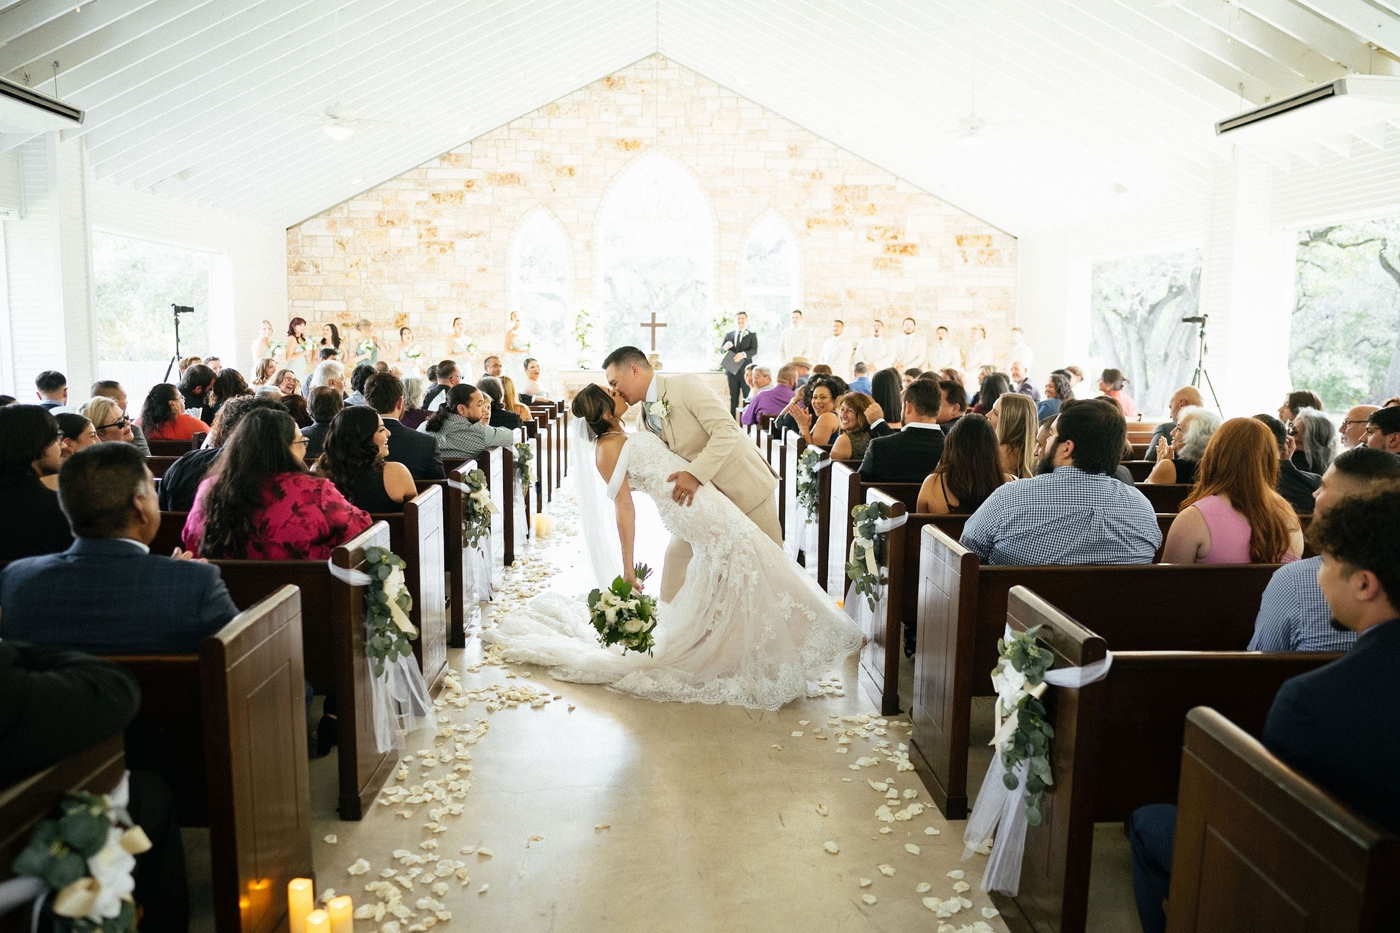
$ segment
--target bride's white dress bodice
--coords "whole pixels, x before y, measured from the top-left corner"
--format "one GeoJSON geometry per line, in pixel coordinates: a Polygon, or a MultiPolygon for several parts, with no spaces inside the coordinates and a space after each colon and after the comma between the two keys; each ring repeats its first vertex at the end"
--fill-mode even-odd
{"type": "Polygon", "coordinates": [[[625,475],[631,489],[651,496],[667,529],[691,545],[693,553],[685,581],[673,601],[658,607],[657,645],[651,656],[601,648],[583,601],[552,592],[544,594],[482,633],[484,642],[503,646],[505,661],[544,664],[557,679],[608,684],[617,690],[652,699],[731,704],[774,711],[804,693],[808,682],[826,674],[862,642],[857,626],[737,506],[711,485],[702,485],[691,506],[674,503],[666,477],[689,465],[646,430],[628,437],[608,489],[615,496],[625,475]]]}

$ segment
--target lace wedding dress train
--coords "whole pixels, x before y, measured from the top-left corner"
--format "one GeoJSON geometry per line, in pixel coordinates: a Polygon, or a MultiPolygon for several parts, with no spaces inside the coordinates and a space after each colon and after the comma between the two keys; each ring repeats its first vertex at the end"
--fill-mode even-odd
{"type": "Polygon", "coordinates": [[[502,647],[504,661],[544,665],[557,680],[606,684],[615,690],[654,700],[736,705],[773,711],[805,693],[808,682],[820,678],[862,644],[859,629],[796,564],[725,496],[709,485],[702,486],[690,507],[674,503],[666,477],[688,465],[652,433],[642,432],[630,437],[623,447],[608,494],[615,497],[625,474],[632,488],[651,496],[667,529],[693,546],[685,582],[672,602],[659,606],[653,655],[620,652],[600,646],[585,603],[556,592],[542,594],[482,633],[483,642],[502,647]]]}

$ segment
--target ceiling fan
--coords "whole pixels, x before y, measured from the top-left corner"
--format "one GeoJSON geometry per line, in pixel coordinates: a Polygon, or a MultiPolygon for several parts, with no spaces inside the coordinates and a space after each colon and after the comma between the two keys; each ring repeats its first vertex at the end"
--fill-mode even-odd
{"type": "Polygon", "coordinates": [[[358,127],[383,127],[399,129],[409,129],[407,124],[361,117],[358,110],[346,107],[338,101],[326,107],[321,113],[291,112],[288,114],[317,121],[323,133],[333,140],[342,141],[351,137],[358,127]]]}

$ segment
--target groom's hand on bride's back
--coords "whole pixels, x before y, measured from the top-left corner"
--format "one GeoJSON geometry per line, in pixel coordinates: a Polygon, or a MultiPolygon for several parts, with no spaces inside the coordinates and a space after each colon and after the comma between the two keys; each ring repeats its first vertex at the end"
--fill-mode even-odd
{"type": "Polygon", "coordinates": [[[693,504],[693,499],[701,484],[699,480],[689,472],[682,471],[671,474],[666,481],[674,484],[672,497],[675,502],[688,506],[693,504]]]}

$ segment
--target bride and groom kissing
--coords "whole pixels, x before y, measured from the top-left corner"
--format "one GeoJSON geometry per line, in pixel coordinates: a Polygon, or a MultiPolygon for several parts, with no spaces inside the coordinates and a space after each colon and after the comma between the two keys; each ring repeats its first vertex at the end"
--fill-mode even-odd
{"type": "Polygon", "coordinates": [[[599,645],[583,600],[549,591],[503,619],[482,638],[501,647],[505,661],[545,665],[558,680],[607,684],[616,690],[652,699],[731,704],[774,711],[809,690],[811,685],[862,644],[858,628],[783,551],[775,501],[776,477],[719,399],[696,375],[657,375],[640,349],[622,346],[607,356],[603,367],[611,390],[587,385],[573,401],[575,493],[580,509],[580,526],[594,575],[605,588],[617,574],[631,578],[635,532],[634,490],[651,497],[671,536],[662,576],[655,650],[650,655],[620,654],[599,645]],[[625,431],[622,419],[633,405],[642,405],[634,433],[625,431]]]}

